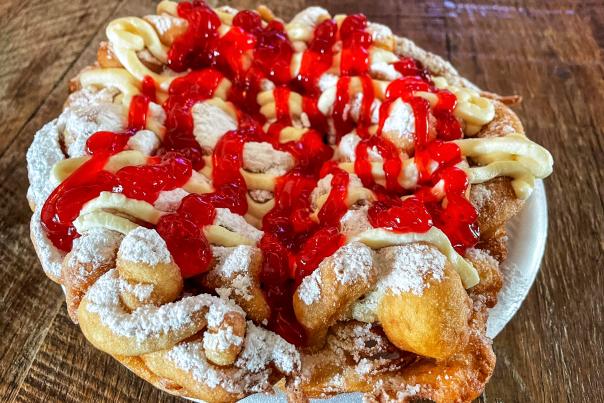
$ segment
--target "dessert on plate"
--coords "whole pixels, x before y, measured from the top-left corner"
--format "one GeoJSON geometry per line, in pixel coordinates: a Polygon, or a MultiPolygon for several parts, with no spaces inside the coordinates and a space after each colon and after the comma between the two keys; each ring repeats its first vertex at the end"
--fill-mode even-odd
{"type": "Polygon", "coordinates": [[[485,330],[489,308],[495,306],[502,281],[499,265],[506,255],[505,223],[517,213],[534,188],[535,180],[550,175],[553,162],[549,152],[529,139],[510,105],[520,100],[483,91],[458,74],[450,64],[359,14],[331,16],[323,7],[308,7],[286,23],[265,7],[241,11],[228,7],[212,8],[201,1],[183,2],[161,1],[154,15],[118,18],[107,25],[107,39],[98,46],[97,61],[74,77],[62,114],[38,131],[27,154],[32,240],[46,275],[64,288],[69,315],[90,342],[157,387],[178,396],[224,403],[281,386],[291,401],[362,391],[368,400],[395,401],[430,399],[438,402],[469,401],[480,395],[494,370],[495,356],[485,330]]]}

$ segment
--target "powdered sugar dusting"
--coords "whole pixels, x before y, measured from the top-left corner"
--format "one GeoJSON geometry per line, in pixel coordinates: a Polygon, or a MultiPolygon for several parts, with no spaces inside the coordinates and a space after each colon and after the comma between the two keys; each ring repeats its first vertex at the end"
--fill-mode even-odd
{"type": "Polygon", "coordinates": [[[117,249],[123,237],[121,233],[102,228],[94,228],[73,241],[73,246],[68,264],[72,266],[81,263],[89,263],[96,267],[102,264],[107,264],[115,259],[117,249]]]}
{"type": "Polygon", "coordinates": [[[352,315],[354,319],[366,322],[375,322],[377,308],[383,296],[389,291],[394,293],[409,292],[420,296],[429,285],[427,280],[432,279],[440,282],[444,277],[444,270],[447,258],[435,248],[424,244],[408,244],[383,248],[377,254],[378,262],[386,274],[378,280],[375,290],[354,304],[352,308],[352,315]]]}
{"type": "Polygon", "coordinates": [[[172,190],[166,191],[160,191],[159,195],[154,204],[154,207],[162,211],[173,212],[177,210],[181,203],[183,198],[190,194],[182,188],[177,188],[172,190]]]}
{"type": "Polygon", "coordinates": [[[55,119],[42,127],[35,135],[32,143],[27,152],[26,156],[28,172],[28,177],[30,185],[28,191],[28,199],[36,205],[41,208],[44,202],[56,186],[55,182],[50,180],[52,168],[54,165],[65,158],[60,143],[60,135],[57,120],[55,119]]]}
{"type": "Polygon", "coordinates": [[[160,145],[160,140],[154,132],[150,130],[140,130],[128,139],[127,145],[129,149],[136,150],[146,155],[152,155],[157,149],[160,145]]]}
{"type": "Polygon", "coordinates": [[[258,327],[248,320],[247,325],[247,331],[244,348],[234,365],[252,372],[258,372],[272,363],[283,373],[289,374],[296,370],[300,367],[300,360],[299,355],[295,347],[287,342],[275,333],[259,327],[258,327]]]}
{"type": "Polygon", "coordinates": [[[193,324],[193,315],[210,306],[224,304],[224,300],[205,294],[187,297],[178,301],[160,306],[146,305],[138,308],[130,313],[125,311],[121,303],[120,295],[125,292],[135,295],[143,303],[153,290],[153,286],[149,284],[145,285],[139,284],[133,286],[119,277],[116,270],[112,269],[99,278],[85,296],[88,301],[87,310],[98,315],[102,323],[119,336],[131,337],[141,342],[153,337],[181,330],[193,324]]]}
{"type": "Polygon", "coordinates": [[[486,185],[482,184],[471,185],[470,195],[470,199],[475,208],[480,212],[484,206],[492,197],[492,193],[486,185]]]}
{"type": "Polygon", "coordinates": [[[30,224],[30,230],[37,254],[43,269],[50,277],[58,281],[61,278],[62,264],[65,254],[55,247],[47,237],[41,223],[40,213],[42,208],[38,207],[32,216],[30,224]]]}
{"type": "Polygon", "coordinates": [[[363,244],[358,242],[351,242],[338,249],[332,256],[325,259],[320,263],[317,269],[303,279],[297,291],[300,298],[307,306],[319,300],[321,296],[322,281],[321,272],[328,268],[333,270],[337,281],[341,284],[347,284],[359,281],[368,281],[369,275],[372,270],[374,252],[370,248],[363,244]]]}
{"type": "Polygon", "coordinates": [[[122,259],[129,261],[129,262],[142,263],[152,266],[160,264],[169,264],[172,260],[166,244],[166,243],[154,229],[148,229],[144,227],[139,227],[129,233],[124,238],[120,246],[118,256],[122,259]]]}
{"type": "Polygon", "coordinates": [[[227,391],[236,392],[231,381],[217,368],[209,364],[203,352],[203,347],[201,342],[197,341],[178,344],[167,353],[167,359],[173,362],[179,368],[190,373],[194,379],[211,388],[214,388],[220,385],[227,391]]]}
{"type": "Polygon", "coordinates": [[[282,175],[294,166],[294,157],[289,153],[274,149],[270,143],[266,142],[246,142],[243,147],[243,167],[252,172],[259,172],[272,174],[278,177],[282,175]]]}
{"type": "Polygon", "coordinates": [[[350,238],[363,232],[369,230],[373,228],[369,222],[367,214],[369,206],[363,206],[358,209],[349,210],[344,214],[340,220],[341,232],[343,234],[347,237],[350,238]]]}
{"type": "Polygon", "coordinates": [[[257,242],[262,238],[263,232],[249,224],[243,217],[233,213],[229,209],[223,208],[216,208],[216,215],[214,224],[221,226],[246,237],[247,238],[257,242]]]}
{"type": "Polygon", "coordinates": [[[91,135],[98,131],[105,131],[120,132],[125,129],[127,114],[127,110],[122,104],[108,103],[101,99],[93,98],[89,104],[74,105],[65,109],[58,119],[59,125],[63,127],[63,136],[65,144],[67,148],[67,154],[71,157],[76,157],[86,155],[86,142],[91,135]]]}
{"type": "Polygon", "coordinates": [[[384,248],[378,252],[378,256],[383,265],[390,269],[390,273],[378,282],[378,287],[383,287],[387,290],[391,290],[397,292],[411,292],[417,295],[421,295],[424,289],[429,286],[426,280],[430,278],[441,281],[444,277],[444,269],[446,262],[446,257],[434,247],[422,244],[408,244],[406,245],[396,246],[384,248]]]}
{"type": "Polygon", "coordinates": [[[499,267],[499,262],[485,250],[476,248],[468,248],[466,251],[466,255],[473,260],[478,261],[482,261],[492,267],[499,267]]]}
{"type": "Polygon", "coordinates": [[[225,351],[233,346],[240,346],[243,342],[243,338],[234,334],[232,326],[220,327],[217,331],[207,331],[204,333],[203,342],[204,349],[208,350],[217,351],[225,351]]]}
{"type": "Polygon", "coordinates": [[[279,336],[272,332],[255,326],[252,322],[247,321],[247,331],[242,351],[234,364],[236,371],[231,368],[225,369],[210,364],[204,355],[202,341],[185,342],[178,344],[167,353],[167,358],[179,368],[190,373],[194,379],[212,388],[219,386],[231,393],[254,392],[265,392],[271,390],[270,376],[272,363],[278,370],[288,375],[300,367],[300,357],[294,346],[288,343],[279,336]]]}
{"type": "MultiPolygon", "coordinates": [[[[337,251],[330,260],[337,279],[341,284],[345,284],[354,282],[360,279],[367,280],[373,264],[373,252],[371,248],[359,242],[352,242],[345,245],[337,251]]],[[[320,270],[324,264],[328,264],[327,258],[319,266],[320,270]]]]}
{"type": "Polygon", "coordinates": [[[227,247],[212,247],[213,255],[219,262],[212,271],[219,276],[229,279],[229,289],[217,289],[218,294],[233,292],[248,301],[253,298],[250,292],[252,285],[252,280],[250,270],[253,256],[261,254],[258,248],[246,245],[241,245],[233,248],[227,247]]]}
{"type": "Polygon", "coordinates": [[[309,275],[304,278],[301,283],[297,290],[298,294],[300,298],[306,305],[310,305],[315,302],[319,301],[321,296],[321,284],[322,284],[319,270],[315,270],[309,275]]]}

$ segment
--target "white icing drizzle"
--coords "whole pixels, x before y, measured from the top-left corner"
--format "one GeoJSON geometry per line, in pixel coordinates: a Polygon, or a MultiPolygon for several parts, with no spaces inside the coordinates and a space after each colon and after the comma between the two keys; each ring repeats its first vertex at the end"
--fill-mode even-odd
{"type": "Polygon", "coordinates": [[[503,137],[475,138],[468,138],[455,141],[464,156],[471,157],[483,166],[467,168],[468,178],[472,184],[485,182],[499,176],[508,176],[513,178],[512,185],[519,199],[527,199],[533,191],[535,178],[543,178],[551,174],[553,167],[553,159],[550,153],[544,148],[521,135],[508,135],[503,137]]]}

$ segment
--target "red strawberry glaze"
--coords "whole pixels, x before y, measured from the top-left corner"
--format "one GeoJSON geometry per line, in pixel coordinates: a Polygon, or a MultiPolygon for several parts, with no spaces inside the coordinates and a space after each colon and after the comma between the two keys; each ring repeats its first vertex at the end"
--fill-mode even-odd
{"type": "Polygon", "coordinates": [[[193,119],[191,113],[191,109],[195,103],[212,98],[216,89],[224,78],[223,74],[214,69],[205,69],[198,71],[194,71],[184,76],[174,79],[170,86],[168,99],[164,102],[163,107],[166,113],[166,133],[163,142],[163,150],[177,150],[182,154],[187,156],[191,161],[195,170],[202,169],[204,164],[200,147],[193,135],[193,119]]]}
{"type": "Polygon", "coordinates": [[[373,204],[368,211],[368,218],[372,226],[377,227],[387,228],[393,231],[402,233],[413,232],[417,232],[421,233],[430,229],[433,225],[431,217],[422,200],[414,196],[411,196],[403,200],[396,198],[389,199],[389,201],[379,201],[373,204]]]}
{"type": "Polygon", "coordinates": [[[363,75],[368,72],[369,62],[369,49],[372,43],[372,38],[370,33],[366,31],[367,21],[366,17],[362,14],[355,14],[346,17],[342,23],[340,30],[340,37],[342,41],[342,48],[340,64],[340,71],[342,76],[348,76],[363,75]]]}
{"type": "Polygon", "coordinates": [[[383,167],[385,174],[386,186],[386,190],[392,192],[400,193],[402,188],[398,182],[398,177],[401,171],[401,165],[400,152],[394,144],[385,138],[379,135],[365,138],[357,145],[355,152],[356,154],[354,170],[361,180],[364,186],[377,192],[381,192],[382,189],[376,183],[371,172],[372,168],[368,152],[370,148],[376,148],[383,159],[383,167]]]}
{"type": "Polygon", "coordinates": [[[190,278],[206,271],[209,267],[213,255],[208,241],[203,233],[203,227],[212,223],[215,217],[215,207],[201,195],[191,194],[184,198],[176,213],[163,216],[155,228],[166,242],[167,246],[179,267],[184,278],[190,278]]]}
{"type": "Polygon", "coordinates": [[[272,311],[269,327],[291,342],[300,345],[305,343],[305,332],[293,315],[292,296],[299,282],[316,268],[320,261],[334,253],[344,242],[344,238],[334,224],[345,212],[345,201],[347,190],[348,175],[340,174],[332,183],[336,191],[329,195],[330,199],[319,212],[319,223],[311,220],[310,194],[316,186],[323,166],[332,156],[333,150],[325,144],[318,133],[311,130],[306,133],[300,141],[287,143],[278,147],[291,153],[296,157],[296,167],[277,180],[275,192],[275,206],[264,218],[262,227],[265,234],[259,245],[264,256],[261,280],[272,311]]]}
{"type": "MultiPolygon", "coordinates": [[[[139,130],[145,128],[148,108],[150,100],[147,95],[142,94],[132,97],[128,115],[128,129],[123,133],[116,133],[103,131],[93,134],[87,141],[86,149],[92,157],[83,164],[54,190],[43,205],[41,213],[41,222],[50,241],[59,249],[66,252],[71,250],[73,240],[79,236],[73,224],[84,204],[96,197],[103,191],[119,190],[121,185],[119,177],[103,170],[110,156],[124,149],[130,136],[139,130]]],[[[152,79],[145,77],[145,81],[152,83],[152,79]]]]}
{"type": "Polygon", "coordinates": [[[317,25],[313,33],[313,38],[308,46],[308,48],[303,54],[299,73],[296,79],[302,92],[311,95],[319,95],[317,86],[319,78],[332,66],[333,56],[333,47],[335,43],[337,34],[337,26],[334,20],[328,19],[317,25]]]}
{"type": "Polygon", "coordinates": [[[434,224],[446,234],[459,252],[463,252],[468,247],[475,245],[478,240],[477,213],[464,195],[468,187],[467,175],[454,165],[460,162],[462,158],[459,148],[454,143],[445,143],[440,140],[431,141],[428,136],[428,118],[430,111],[428,101],[414,95],[415,91],[423,91],[435,93],[438,97],[438,101],[432,111],[436,121],[437,138],[447,141],[463,137],[461,127],[453,114],[457,101],[455,95],[448,91],[434,88],[429,77],[423,74],[419,64],[411,65],[410,60],[402,60],[397,68],[406,76],[392,82],[386,90],[385,99],[380,108],[380,118],[376,136],[363,139],[356,147],[355,172],[361,179],[365,186],[374,190],[380,201],[370,209],[370,222],[377,227],[386,227],[399,232],[409,232],[410,228],[399,223],[409,222],[409,216],[416,215],[420,220],[424,211],[429,212],[431,219],[421,219],[422,224],[429,223],[428,227],[420,225],[416,229],[425,228],[424,231],[434,224]],[[415,192],[420,203],[424,203],[424,210],[418,209],[415,202],[400,207],[394,196],[400,196],[402,189],[398,183],[398,178],[401,172],[402,166],[398,150],[390,141],[381,136],[384,125],[392,105],[398,98],[411,105],[415,121],[415,161],[419,176],[418,187],[415,192]],[[371,147],[375,148],[382,157],[386,180],[386,188],[376,185],[371,173],[371,165],[368,151],[371,147]],[[441,192],[434,189],[441,181],[445,198],[443,204],[441,192]]]}
{"type": "Polygon", "coordinates": [[[268,141],[277,149],[291,153],[296,161],[295,167],[277,180],[274,193],[275,206],[264,218],[262,224],[264,234],[259,246],[263,253],[261,283],[272,310],[269,327],[297,346],[305,343],[305,332],[293,314],[292,295],[302,279],[313,271],[325,257],[332,255],[346,240],[339,230],[339,222],[346,209],[349,175],[332,162],[333,150],[326,143],[327,121],[318,109],[318,79],[333,66],[334,43],[341,38],[340,70],[332,116],[337,140],[354,130],[362,139],[356,149],[355,171],[365,186],[373,190],[379,199],[368,210],[371,225],[399,232],[424,232],[435,226],[443,230],[459,252],[477,242],[476,212],[464,196],[469,185],[465,173],[455,166],[462,160],[457,145],[444,142],[462,137],[461,127],[453,114],[457,100],[451,92],[434,88],[429,74],[419,62],[407,57],[393,65],[403,77],[390,83],[379,111],[377,134],[370,135],[371,108],[375,98],[372,79],[368,74],[371,40],[365,16],[353,15],[345,18],[339,30],[334,20],[325,20],[315,28],[312,39],[303,55],[298,76],[292,77],[290,69],[293,49],[281,22],[274,20],[266,25],[255,11],[241,11],[234,18],[232,27],[220,38],[218,32],[221,22],[215,12],[201,1],[178,3],[178,15],[188,21],[187,31],[174,42],[168,53],[168,64],[174,71],[187,73],[173,80],[163,107],[166,113],[166,132],[160,151],[143,166],[127,167],[113,174],[102,170],[110,156],[124,149],[130,135],[146,127],[148,104],[156,99],[156,85],[149,76],[141,84],[141,95],[133,96],[128,115],[128,129],[123,133],[98,132],[87,143],[91,158],[52,193],[42,209],[42,222],[52,243],[68,252],[77,233],[72,223],[85,203],[104,191],[122,192],[130,198],[154,202],[161,191],[182,187],[193,171],[204,167],[203,152],[194,137],[191,110],[194,104],[211,98],[224,78],[232,82],[226,98],[237,107],[239,127],[223,136],[216,145],[212,157],[214,193],[187,196],[175,213],[163,215],[156,227],[186,279],[207,271],[212,258],[211,248],[202,229],[214,221],[216,208],[225,208],[242,215],[247,212],[247,187],[241,173],[244,144],[250,141],[268,141]],[[402,167],[400,152],[381,132],[393,103],[398,99],[411,104],[415,120],[415,161],[419,174],[417,189],[405,191],[398,182],[402,167]],[[281,129],[292,124],[289,107],[290,91],[298,91],[302,97],[302,107],[312,126],[298,141],[281,144],[278,135],[281,129]],[[257,97],[266,78],[276,85],[274,92],[276,120],[265,133],[262,127],[266,120],[259,112],[257,97]],[[319,179],[332,173],[331,191],[316,217],[311,218],[310,196],[319,179]],[[363,95],[357,123],[350,118],[350,84],[353,77],[360,80],[363,95]],[[377,185],[371,174],[369,149],[375,149],[382,157],[386,186],[377,185]],[[417,90],[438,95],[438,101],[431,111],[427,101],[414,95],[417,90]],[[436,141],[429,138],[431,117],[435,118],[436,141]]]}

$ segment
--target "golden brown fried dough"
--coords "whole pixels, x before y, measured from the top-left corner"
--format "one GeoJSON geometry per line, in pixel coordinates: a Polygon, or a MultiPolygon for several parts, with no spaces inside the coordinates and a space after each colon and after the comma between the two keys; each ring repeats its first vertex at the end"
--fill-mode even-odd
{"type": "Polygon", "coordinates": [[[378,308],[378,318],[389,340],[400,349],[428,357],[439,359],[446,359],[459,350],[463,349],[468,339],[468,321],[471,311],[471,302],[456,271],[447,263],[445,267],[444,277],[440,280],[434,279],[428,279],[428,285],[420,296],[412,292],[388,293],[383,297],[378,308]]]}

